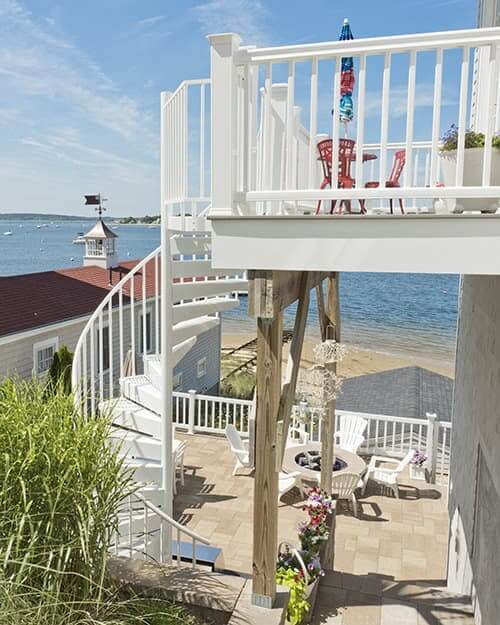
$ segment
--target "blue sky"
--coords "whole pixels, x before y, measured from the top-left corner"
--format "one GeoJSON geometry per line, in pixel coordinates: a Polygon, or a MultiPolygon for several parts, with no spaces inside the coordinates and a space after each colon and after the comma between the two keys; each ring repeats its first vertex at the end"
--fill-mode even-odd
{"type": "Polygon", "coordinates": [[[364,37],[474,27],[476,22],[475,0],[352,0],[346,3],[321,0],[296,1],[216,0],[185,2],[174,0],[58,0],[0,0],[0,211],[83,213],[82,194],[102,191],[110,199],[111,215],[159,213],[159,91],[174,90],[183,79],[209,76],[209,53],[205,35],[211,32],[239,31],[246,43],[275,45],[337,39],[343,17],[349,17],[355,37],[364,37]]]}

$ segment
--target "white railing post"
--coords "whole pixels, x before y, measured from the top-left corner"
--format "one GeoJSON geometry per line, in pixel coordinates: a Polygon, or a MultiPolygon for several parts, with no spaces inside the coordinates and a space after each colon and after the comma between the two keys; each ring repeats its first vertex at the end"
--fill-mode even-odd
{"type": "Polygon", "coordinates": [[[211,47],[211,126],[213,139],[211,145],[211,179],[212,201],[211,215],[233,214],[235,210],[235,195],[237,175],[237,157],[237,69],[235,61],[235,56],[240,46],[240,37],[233,33],[208,36],[211,47]]]}
{"type": "Polygon", "coordinates": [[[189,397],[188,408],[188,434],[194,435],[195,412],[196,402],[196,390],[188,390],[189,397]]]}
{"type": "Polygon", "coordinates": [[[436,479],[436,473],[439,437],[439,424],[437,421],[437,415],[434,413],[426,413],[427,421],[427,435],[426,444],[427,464],[430,475],[430,483],[435,483],[436,479]]]}

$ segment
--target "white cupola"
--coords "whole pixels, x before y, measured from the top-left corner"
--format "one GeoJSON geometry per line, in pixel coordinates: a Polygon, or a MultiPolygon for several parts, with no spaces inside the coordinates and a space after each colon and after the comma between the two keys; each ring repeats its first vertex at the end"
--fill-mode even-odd
{"type": "Polygon", "coordinates": [[[84,266],[95,265],[106,269],[116,266],[118,261],[117,259],[116,242],[117,236],[103,221],[100,216],[97,222],[84,236],[85,244],[84,266]]]}

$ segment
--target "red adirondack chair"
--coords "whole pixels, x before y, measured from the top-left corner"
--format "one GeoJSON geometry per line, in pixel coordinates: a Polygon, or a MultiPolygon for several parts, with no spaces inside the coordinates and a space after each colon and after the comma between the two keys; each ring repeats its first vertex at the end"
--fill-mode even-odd
{"type": "MultiPolygon", "coordinates": [[[[405,155],[405,150],[399,150],[394,153],[394,156],[392,170],[389,178],[385,183],[385,188],[395,188],[400,187],[399,180],[404,167],[406,158],[405,155]]],[[[365,184],[365,188],[379,188],[379,181],[370,181],[365,184]]],[[[399,198],[399,205],[402,214],[405,214],[403,203],[403,199],[399,198]]],[[[362,211],[362,213],[366,213],[365,204],[365,200],[360,200],[362,211]]],[[[389,198],[390,209],[390,213],[393,214],[393,199],[389,198]]]]}
{"type": "MultiPolygon", "coordinates": [[[[342,138],[339,141],[338,172],[338,188],[353,188],[355,181],[350,175],[350,164],[353,159],[353,155],[355,150],[355,141],[350,139],[342,138]]],[[[332,139],[327,139],[317,143],[318,155],[318,159],[321,163],[324,177],[320,187],[322,189],[331,184],[332,152],[332,139]]],[[[351,212],[351,204],[350,200],[341,200],[341,204],[345,205],[348,211],[351,212]]],[[[329,214],[333,214],[337,200],[332,200],[329,214]]],[[[321,206],[321,200],[319,200],[317,207],[316,214],[319,214],[321,206]]]]}

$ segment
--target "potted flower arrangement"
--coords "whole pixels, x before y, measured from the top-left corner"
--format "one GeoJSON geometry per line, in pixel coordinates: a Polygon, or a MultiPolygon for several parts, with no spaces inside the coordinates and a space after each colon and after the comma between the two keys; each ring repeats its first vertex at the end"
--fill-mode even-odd
{"type": "Polygon", "coordinates": [[[410,462],[410,478],[417,480],[426,480],[425,463],[427,459],[427,455],[423,452],[419,450],[415,450],[414,454],[410,462]]]}
{"type": "Polygon", "coordinates": [[[301,549],[296,549],[287,543],[282,543],[279,549],[276,579],[278,583],[289,587],[290,593],[287,615],[287,620],[290,625],[298,625],[308,622],[320,578],[324,574],[321,565],[321,548],[327,541],[329,534],[328,518],[333,509],[333,500],[318,488],[310,489],[308,498],[302,508],[307,514],[307,519],[298,526],[298,536],[301,549]]]}
{"type": "MultiPolygon", "coordinates": [[[[475,132],[471,130],[466,130],[465,135],[463,186],[482,186],[482,178],[485,138],[484,134],[475,132]]],[[[456,125],[452,124],[449,130],[442,138],[442,143],[440,153],[442,175],[445,186],[456,186],[457,151],[459,130],[456,125]]],[[[447,200],[448,212],[460,213],[466,210],[479,210],[483,212],[496,212],[500,198],[460,198],[456,200],[447,200]]],[[[496,133],[492,140],[491,186],[500,186],[500,134],[496,133]]]]}

